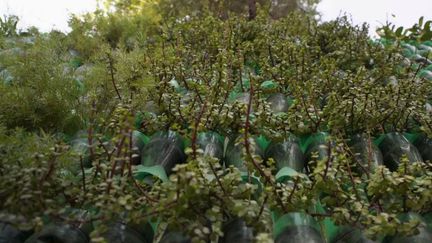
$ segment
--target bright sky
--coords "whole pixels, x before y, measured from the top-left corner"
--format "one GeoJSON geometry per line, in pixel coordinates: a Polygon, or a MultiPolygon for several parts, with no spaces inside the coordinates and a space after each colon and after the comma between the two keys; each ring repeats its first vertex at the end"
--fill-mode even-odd
{"type": "Polygon", "coordinates": [[[68,20],[71,13],[78,14],[95,10],[97,5],[96,0],[0,0],[0,16],[2,17],[6,14],[12,14],[17,15],[20,19],[19,28],[24,28],[31,26],[36,26],[42,31],[48,31],[54,28],[55,29],[64,31],[68,31],[68,20]]]}
{"type": "Polygon", "coordinates": [[[346,13],[351,16],[354,23],[359,24],[366,22],[370,25],[370,33],[371,35],[375,34],[375,28],[381,26],[388,20],[397,26],[409,27],[418,22],[419,17],[424,16],[426,20],[432,20],[432,0],[323,0],[318,7],[318,11],[322,13],[323,20],[330,20],[335,18],[344,13],[346,13]]]}
{"type": "MultiPolygon", "coordinates": [[[[328,20],[333,19],[344,13],[351,15],[353,22],[357,24],[364,22],[370,23],[372,35],[374,33],[374,29],[389,20],[399,26],[411,27],[422,15],[427,19],[432,20],[432,0],[334,0],[322,0],[322,2],[317,9],[322,13],[323,20],[328,20]]],[[[11,14],[18,15],[21,19],[19,27],[24,28],[34,25],[43,31],[48,31],[53,28],[65,31],[69,30],[67,23],[69,17],[71,13],[82,13],[96,9],[96,0],[0,0],[0,15],[11,14]]]]}

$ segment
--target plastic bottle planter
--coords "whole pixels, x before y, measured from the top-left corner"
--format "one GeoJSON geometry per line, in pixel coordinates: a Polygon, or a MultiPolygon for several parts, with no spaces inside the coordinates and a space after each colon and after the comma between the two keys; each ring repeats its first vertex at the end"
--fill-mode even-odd
{"type": "Polygon", "coordinates": [[[158,104],[155,102],[151,100],[150,100],[146,102],[144,106],[144,110],[146,113],[150,113],[154,116],[161,114],[161,110],[158,104]]]}
{"type": "MultiPolygon", "coordinates": [[[[79,138],[72,140],[71,144],[72,148],[72,150],[81,156],[82,156],[83,160],[83,165],[85,168],[89,168],[92,167],[92,162],[90,156],[88,139],[86,138],[79,138]]],[[[92,140],[96,143],[98,141],[92,140]]]]}
{"type": "Polygon", "coordinates": [[[93,65],[91,64],[85,64],[81,66],[80,66],[75,70],[74,75],[75,80],[79,81],[82,83],[84,83],[87,77],[93,70],[93,65]]]}
{"type": "Polygon", "coordinates": [[[379,241],[373,241],[369,239],[365,236],[361,230],[349,227],[340,227],[335,238],[331,243],[374,243],[379,241]]]}
{"type": "Polygon", "coordinates": [[[276,175],[276,179],[280,182],[284,181],[298,172],[302,173],[305,167],[304,163],[305,157],[302,151],[300,146],[299,141],[295,136],[291,135],[282,142],[272,142],[266,150],[265,155],[265,159],[273,158],[276,163],[276,168],[278,169],[278,173],[276,175]]]}
{"type": "Polygon", "coordinates": [[[315,134],[306,139],[304,143],[304,147],[307,148],[306,151],[306,165],[305,169],[307,173],[308,174],[312,173],[316,165],[313,163],[311,163],[313,154],[318,154],[317,161],[320,161],[327,160],[329,156],[329,152],[333,144],[329,139],[329,137],[327,133],[322,132],[322,133],[315,134]]]}
{"type": "MultiPolygon", "coordinates": [[[[89,168],[92,167],[92,161],[90,157],[90,153],[88,135],[88,131],[84,130],[80,130],[82,131],[78,131],[70,143],[73,151],[78,154],[82,156],[83,160],[83,164],[85,168],[89,168]]],[[[99,144],[100,143],[96,138],[92,138],[92,145],[95,146],[99,144]]],[[[112,144],[109,141],[108,145],[108,149],[111,149],[112,144]]],[[[109,139],[105,138],[102,140],[106,141],[109,139]]]]}
{"type": "Polygon", "coordinates": [[[145,144],[149,142],[149,138],[142,133],[138,131],[133,131],[132,134],[132,147],[134,154],[132,157],[132,159],[131,163],[136,165],[141,163],[141,152],[145,145],[145,144]]]}
{"type": "MultiPolygon", "coordinates": [[[[228,142],[224,158],[225,158],[225,163],[226,167],[228,167],[232,165],[237,168],[242,172],[247,172],[247,170],[246,166],[242,157],[242,145],[240,144],[235,144],[238,139],[231,138],[228,142]]],[[[264,157],[264,153],[263,151],[268,145],[264,137],[260,136],[255,138],[255,154],[261,157],[262,158],[264,157]]]]}
{"type": "MultiPolygon", "coordinates": [[[[255,176],[250,174],[247,167],[246,168],[245,162],[242,157],[242,145],[240,144],[235,144],[236,139],[229,139],[228,143],[224,157],[225,165],[228,169],[228,167],[233,166],[240,170],[240,171],[243,181],[247,181],[251,180],[252,184],[258,185],[258,191],[255,193],[258,194],[262,191],[262,185],[258,177],[255,176]]],[[[255,151],[258,156],[261,150],[258,145],[258,141],[256,144],[257,144],[255,151]]]]}
{"type": "Polygon", "coordinates": [[[186,162],[186,156],[184,152],[184,144],[182,138],[177,133],[170,131],[166,132],[159,132],[152,136],[149,142],[144,147],[141,152],[141,165],[137,167],[135,174],[136,179],[143,179],[150,175],[154,176],[164,181],[168,180],[167,174],[169,175],[176,164],[180,164],[186,162]]]}
{"type": "Polygon", "coordinates": [[[413,213],[408,213],[400,216],[399,218],[402,222],[406,222],[415,219],[420,221],[420,225],[416,228],[419,230],[419,233],[415,235],[411,236],[403,236],[397,235],[389,237],[386,237],[383,242],[386,243],[428,243],[432,242],[432,232],[427,226],[424,220],[420,215],[413,213]]]}
{"type": "Polygon", "coordinates": [[[396,132],[394,133],[389,133],[380,137],[377,141],[379,147],[383,154],[383,158],[385,166],[389,168],[391,172],[392,171],[396,171],[398,167],[401,159],[403,155],[406,155],[410,163],[419,162],[423,162],[421,156],[416,147],[415,147],[401,134],[396,132]]]}
{"type": "Polygon", "coordinates": [[[236,145],[235,143],[237,139],[229,139],[229,141],[226,149],[225,158],[225,165],[227,168],[232,165],[233,166],[237,168],[242,172],[247,173],[247,168],[242,157],[242,147],[241,143],[236,145]]]}
{"type": "Polygon", "coordinates": [[[127,225],[119,222],[110,226],[106,233],[103,236],[105,240],[109,243],[152,243],[154,235],[153,230],[149,223],[142,226],[133,226],[127,225]]]}
{"type": "Polygon", "coordinates": [[[410,45],[410,44],[405,43],[403,44],[402,45],[403,49],[402,51],[402,55],[409,58],[417,54],[417,49],[414,45],[410,45]]]}
{"type": "Polygon", "coordinates": [[[13,75],[6,69],[0,71],[0,81],[4,82],[3,83],[3,84],[8,85],[12,84],[12,83],[14,79],[13,75]]]}
{"type": "MultiPolygon", "coordinates": [[[[249,102],[250,98],[250,93],[248,92],[243,92],[239,93],[235,91],[233,91],[229,94],[228,101],[231,104],[237,102],[240,104],[247,106],[249,102]]],[[[254,109],[253,105],[252,105],[250,113],[250,117],[253,118],[254,116],[253,111],[254,113],[254,109]]]]}
{"type": "Polygon", "coordinates": [[[432,232],[432,212],[429,212],[425,214],[424,213],[423,218],[425,221],[430,232],[431,230],[432,232]]]}
{"type": "Polygon", "coordinates": [[[86,233],[80,229],[69,225],[49,225],[43,228],[41,232],[35,234],[28,239],[25,243],[50,243],[54,242],[59,243],[89,243],[90,239],[86,233]]]}
{"type": "Polygon", "coordinates": [[[272,80],[267,80],[263,82],[262,82],[260,86],[260,89],[265,93],[274,93],[277,89],[279,85],[275,82],[272,80]]]}
{"type": "Polygon", "coordinates": [[[267,98],[267,102],[270,103],[270,108],[272,111],[272,112],[276,114],[279,113],[287,112],[289,107],[289,103],[287,98],[284,94],[278,93],[274,93],[276,94],[272,94],[267,98]]]}
{"type": "Polygon", "coordinates": [[[32,234],[31,231],[21,231],[16,228],[10,224],[5,222],[0,222],[0,243],[24,243],[27,238],[32,234]]]}
{"type": "Polygon", "coordinates": [[[208,132],[206,133],[201,133],[198,135],[197,144],[199,148],[203,150],[204,154],[202,155],[213,157],[218,159],[221,160],[223,159],[223,138],[218,134],[214,132],[208,132]]]}
{"type": "Polygon", "coordinates": [[[166,232],[160,241],[160,243],[191,243],[191,239],[178,232],[169,231],[167,232],[166,232]]]}
{"type": "Polygon", "coordinates": [[[274,235],[276,243],[301,243],[305,242],[312,243],[324,243],[323,238],[320,233],[320,228],[317,222],[310,216],[306,214],[297,212],[293,213],[286,214],[281,217],[275,222],[274,227],[274,235]]]}
{"type": "Polygon", "coordinates": [[[432,47],[429,46],[424,44],[420,44],[418,47],[418,53],[424,57],[428,58],[432,53],[432,47]]]}
{"type": "Polygon", "coordinates": [[[381,152],[378,148],[368,136],[363,134],[358,134],[353,136],[349,143],[350,148],[355,157],[356,161],[361,165],[358,165],[356,171],[360,173],[366,172],[364,170],[368,172],[372,171],[375,168],[383,164],[383,157],[381,152]]]}
{"type": "Polygon", "coordinates": [[[430,164],[432,161],[432,139],[429,138],[425,135],[421,135],[421,136],[417,138],[414,142],[414,145],[418,150],[420,154],[424,161],[428,161],[430,164]]]}
{"type": "MultiPolygon", "coordinates": [[[[148,111],[144,112],[137,112],[135,116],[134,125],[135,129],[140,130],[143,126],[145,121],[147,120],[151,120],[156,118],[160,111],[156,111],[159,112],[157,113],[151,111],[148,111]]],[[[147,108],[147,105],[146,106],[147,108]]]]}
{"type": "Polygon", "coordinates": [[[219,243],[252,243],[254,239],[253,233],[253,229],[247,226],[244,220],[240,219],[235,219],[224,225],[223,229],[224,235],[223,237],[219,239],[219,243]]]}

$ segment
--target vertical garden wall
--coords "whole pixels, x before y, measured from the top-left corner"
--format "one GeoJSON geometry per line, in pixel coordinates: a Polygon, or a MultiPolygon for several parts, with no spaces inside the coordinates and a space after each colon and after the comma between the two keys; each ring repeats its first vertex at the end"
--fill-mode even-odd
{"type": "Polygon", "coordinates": [[[345,16],[323,24],[314,19],[313,1],[300,3],[289,15],[276,18],[271,13],[275,6],[257,3],[257,14],[251,18],[250,11],[231,11],[221,14],[214,5],[184,6],[174,10],[168,1],[109,2],[117,11],[101,11],[71,18],[72,32],[65,34],[60,32],[40,33],[35,28],[25,32],[16,30],[14,18],[0,21],[0,201],[0,242],[317,242],[431,242],[432,173],[431,161],[432,141],[431,99],[432,91],[432,49],[431,22],[422,19],[412,28],[406,31],[388,26],[381,28],[382,39],[369,38],[367,26],[353,26],[345,16]],[[198,14],[185,16],[192,7],[200,7],[198,14]]]}

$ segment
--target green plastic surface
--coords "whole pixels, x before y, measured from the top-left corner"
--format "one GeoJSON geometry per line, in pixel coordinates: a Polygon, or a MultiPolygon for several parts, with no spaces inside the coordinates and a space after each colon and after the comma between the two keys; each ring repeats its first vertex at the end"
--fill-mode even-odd
{"type": "Polygon", "coordinates": [[[261,83],[261,89],[266,90],[264,91],[268,91],[276,89],[278,86],[279,85],[272,80],[268,80],[261,83]]]}
{"type": "Polygon", "coordinates": [[[293,169],[289,167],[285,167],[281,169],[277,172],[277,173],[275,177],[277,182],[283,183],[284,182],[291,178],[300,174],[300,173],[293,169]]]}
{"type": "Polygon", "coordinates": [[[329,134],[326,132],[320,132],[315,134],[302,136],[300,139],[300,146],[303,153],[306,153],[307,149],[308,149],[309,145],[316,141],[327,141],[329,138],[329,134]]]}
{"type": "Polygon", "coordinates": [[[259,136],[255,139],[256,143],[260,148],[263,151],[265,151],[268,147],[270,145],[271,141],[267,140],[267,138],[262,135],[259,136]]]}
{"type": "Polygon", "coordinates": [[[149,166],[138,165],[134,173],[134,178],[138,180],[143,180],[149,176],[153,176],[159,179],[163,182],[167,182],[168,181],[168,177],[164,169],[161,165],[149,166]]]}
{"type": "Polygon", "coordinates": [[[252,175],[247,172],[240,172],[242,180],[245,182],[249,182],[253,184],[258,186],[258,188],[256,192],[256,195],[258,195],[262,192],[263,188],[263,186],[261,182],[259,177],[252,175]]]}
{"type": "MultiPolygon", "coordinates": [[[[339,227],[334,224],[334,223],[330,218],[326,217],[326,218],[321,221],[320,220],[321,231],[324,237],[327,241],[327,242],[331,242],[336,238],[338,231],[339,227]]],[[[318,201],[318,202],[316,205],[316,211],[319,213],[325,213],[326,211],[320,201],[318,201]]]]}
{"type": "Polygon", "coordinates": [[[280,217],[278,217],[276,213],[272,215],[274,220],[273,231],[274,238],[277,238],[284,230],[286,228],[290,226],[310,226],[314,228],[319,232],[321,232],[319,225],[314,218],[307,214],[300,212],[292,212],[294,213],[289,213],[284,215],[280,217]]]}

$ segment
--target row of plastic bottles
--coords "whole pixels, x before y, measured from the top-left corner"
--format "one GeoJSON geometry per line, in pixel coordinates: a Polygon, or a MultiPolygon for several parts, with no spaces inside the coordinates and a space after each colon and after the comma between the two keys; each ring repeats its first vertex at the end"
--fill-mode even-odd
{"type": "MultiPolygon", "coordinates": [[[[411,134],[389,133],[372,140],[366,135],[356,135],[347,142],[363,169],[371,170],[378,165],[385,165],[392,171],[397,169],[404,154],[410,163],[428,161],[432,160],[432,140],[422,135],[411,134]]],[[[325,159],[328,155],[329,147],[334,144],[327,133],[320,133],[298,139],[292,135],[280,142],[268,142],[262,136],[256,137],[256,151],[263,159],[274,158],[278,172],[275,177],[282,182],[288,180],[293,173],[310,173],[313,169],[313,165],[309,163],[313,154],[318,154],[318,160],[325,159]]],[[[172,169],[176,164],[184,163],[186,159],[185,148],[188,143],[175,132],[168,131],[156,133],[150,138],[138,131],[134,131],[132,135],[133,146],[137,152],[132,163],[139,164],[135,178],[146,180],[155,177],[166,181],[172,169]]],[[[197,146],[204,151],[204,155],[214,157],[220,160],[225,167],[234,166],[247,175],[247,170],[241,155],[241,145],[235,143],[237,137],[225,138],[214,132],[200,133],[197,139],[197,146]]],[[[287,239],[292,239],[293,235],[300,237],[298,242],[323,242],[322,229],[315,225],[319,224],[311,217],[301,212],[297,212],[274,218],[275,225],[285,225],[286,229],[275,234],[276,242],[283,242],[287,239]],[[286,226],[285,222],[295,222],[286,226]],[[287,234],[292,236],[287,238],[287,234]]],[[[323,237],[330,242],[338,242],[340,234],[361,239],[366,239],[359,230],[348,227],[337,228],[333,226],[328,226],[333,228],[330,236],[323,237]]],[[[238,229],[228,226],[225,239],[229,234],[230,230],[234,230],[230,239],[236,236],[242,238],[249,239],[252,231],[241,219],[235,219],[231,224],[239,225],[238,229]]],[[[271,104],[273,112],[283,112],[287,110],[286,98],[281,94],[270,95],[268,99],[275,99],[271,104]]],[[[81,138],[77,144],[79,148],[86,150],[88,138],[81,138]]],[[[91,166],[91,161],[87,160],[87,166],[91,166]]],[[[358,169],[357,173],[362,173],[362,169],[358,169]]],[[[259,184],[259,178],[254,181],[259,184]]]]}
{"type": "MultiPolygon", "coordinates": [[[[352,150],[364,167],[368,169],[384,164],[392,170],[397,169],[402,156],[406,155],[410,162],[420,162],[431,159],[431,140],[423,136],[405,135],[414,141],[415,147],[404,135],[397,133],[391,133],[382,136],[374,141],[363,135],[356,135],[349,142],[352,150]]],[[[155,176],[163,180],[169,174],[175,165],[187,161],[184,153],[185,143],[183,139],[174,132],[160,132],[149,138],[136,130],[133,134],[133,141],[136,151],[141,151],[138,158],[143,168],[149,169],[143,171],[145,176],[155,176]],[[162,168],[161,170],[151,170],[156,166],[162,168]],[[165,172],[165,176],[158,175],[165,172]]],[[[332,143],[326,133],[320,133],[301,140],[292,136],[281,142],[271,143],[265,148],[257,148],[257,152],[266,159],[273,158],[279,171],[277,178],[281,181],[289,179],[290,173],[280,173],[288,168],[300,173],[314,170],[307,165],[311,155],[317,153],[319,159],[325,159],[332,143]]],[[[283,229],[275,233],[276,242],[324,242],[319,225],[313,218],[301,212],[295,212],[275,218],[275,225],[282,225],[283,229]]],[[[218,158],[227,166],[232,165],[247,173],[246,168],[243,164],[241,156],[241,145],[235,145],[233,138],[224,149],[224,139],[215,132],[198,134],[197,145],[204,151],[204,155],[218,158]]],[[[234,238],[238,240],[244,239],[240,242],[252,242],[253,230],[247,226],[241,219],[237,219],[227,224],[238,226],[236,227],[227,227],[225,239],[230,239],[224,242],[234,242],[234,238]]],[[[333,236],[326,238],[332,242],[351,242],[342,240],[348,238],[364,239],[360,242],[368,242],[359,230],[348,227],[342,227],[334,232],[333,236]]],[[[168,238],[179,237],[179,234],[170,233],[168,238]]],[[[420,237],[425,237],[430,233],[425,231],[426,236],[420,234],[420,237]]],[[[414,217],[422,218],[414,214],[410,214],[414,217]]]]}

